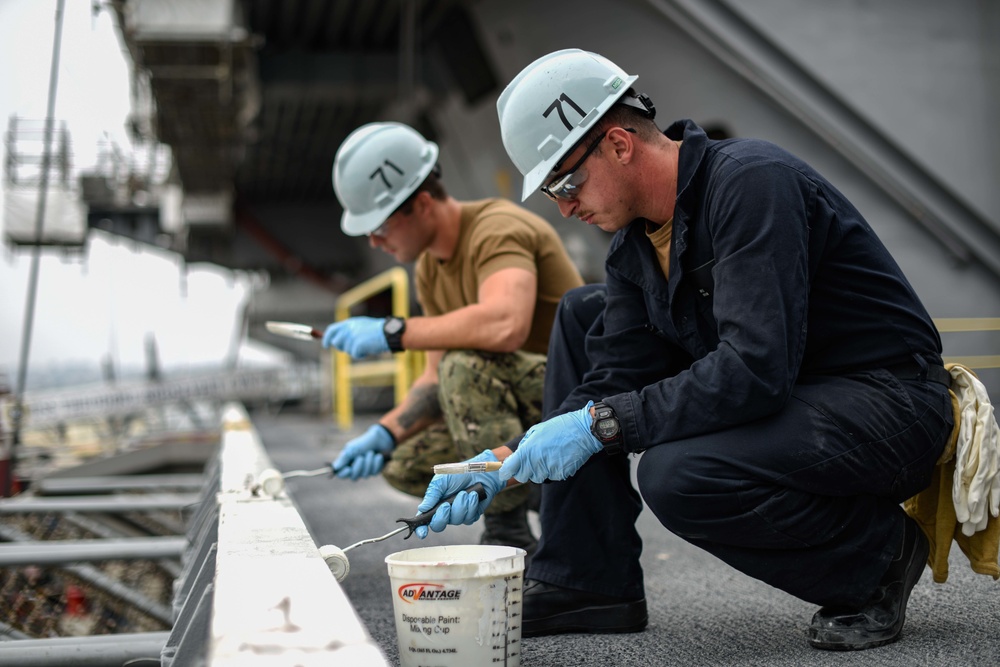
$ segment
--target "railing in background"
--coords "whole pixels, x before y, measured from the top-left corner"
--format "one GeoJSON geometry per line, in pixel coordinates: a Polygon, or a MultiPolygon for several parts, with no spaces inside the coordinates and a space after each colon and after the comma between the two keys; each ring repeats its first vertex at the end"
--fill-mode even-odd
{"type": "MultiPolygon", "coordinates": [[[[0,503],[5,521],[0,522],[0,539],[17,544],[0,545],[0,561],[27,565],[38,580],[0,577],[0,610],[11,609],[22,617],[17,624],[0,621],[0,664],[33,667],[156,665],[163,667],[241,667],[248,665],[275,667],[298,664],[349,665],[353,667],[388,667],[387,661],[323,559],[298,510],[283,489],[268,495],[257,482],[273,465],[243,405],[230,402],[224,410],[218,454],[207,463],[199,493],[137,510],[144,496],[136,493],[123,494],[120,503],[72,497],[4,499],[0,503]],[[156,522],[176,524],[170,534],[141,539],[119,535],[96,519],[83,517],[84,511],[126,511],[133,526],[151,522],[146,510],[157,509],[156,522]],[[89,562],[110,559],[120,576],[115,579],[89,562]],[[182,506],[189,522],[168,521],[160,504],[174,513],[182,506]],[[48,564],[60,568],[43,581],[48,564]],[[16,523],[7,517],[23,515],[32,520],[16,523]]],[[[76,488],[93,486],[84,480],[76,488]]]]}
{"type": "MultiPolygon", "coordinates": [[[[338,352],[333,353],[334,407],[339,427],[345,431],[353,424],[353,400],[352,391],[355,384],[370,386],[394,385],[396,405],[403,400],[416,377],[422,372],[425,361],[425,353],[418,351],[405,351],[388,358],[380,358],[369,361],[353,361],[348,353],[338,352]]],[[[402,267],[394,267],[368,280],[345,292],[338,298],[335,308],[335,320],[340,321],[350,317],[351,308],[386,290],[391,290],[392,316],[406,318],[409,314],[409,277],[402,267]]]]}

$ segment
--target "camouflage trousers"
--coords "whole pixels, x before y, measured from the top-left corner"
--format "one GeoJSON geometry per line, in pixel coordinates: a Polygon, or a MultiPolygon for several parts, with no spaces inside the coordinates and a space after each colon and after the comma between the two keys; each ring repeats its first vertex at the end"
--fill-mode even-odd
{"type": "MultiPolygon", "coordinates": [[[[445,354],[439,366],[439,400],[444,418],[399,444],[381,473],[394,488],[422,498],[433,475],[433,466],[440,463],[462,461],[504,444],[540,421],[546,356],[527,352],[499,353],[453,349],[445,354]]],[[[529,485],[519,485],[500,492],[486,511],[491,514],[509,511],[527,502],[531,490],[529,485]]]]}

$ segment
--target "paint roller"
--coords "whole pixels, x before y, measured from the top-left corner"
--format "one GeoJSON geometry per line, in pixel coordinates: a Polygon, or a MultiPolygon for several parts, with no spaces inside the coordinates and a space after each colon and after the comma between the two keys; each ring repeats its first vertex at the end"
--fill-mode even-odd
{"type": "Polygon", "coordinates": [[[262,492],[267,495],[273,497],[280,493],[284,488],[284,480],[295,477],[307,477],[316,476],[324,474],[333,474],[331,466],[323,466],[325,467],[308,470],[295,470],[283,473],[273,468],[268,468],[264,470],[259,474],[255,484],[250,487],[251,494],[257,496],[262,492]]]}
{"type": "MultiPolygon", "coordinates": [[[[350,565],[346,552],[364,545],[383,541],[404,531],[410,531],[403,539],[408,539],[414,532],[417,527],[429,524],[435,512],[442,504],[452,501],[462,491],[458,491],[442,499],[432,508],[411,518],[400,518],[396,522],[405,524],[382,536],[360,541],[342,549],[333,545],[325,545],[319,548],[319,552],[333,575],[338,582],[343,582],[350,570],[350,565]]],[[[464,490],[476,493],[480,501],[485,500],[487,495],[484,487],[481,483],[477,483],[464,490]]]]}

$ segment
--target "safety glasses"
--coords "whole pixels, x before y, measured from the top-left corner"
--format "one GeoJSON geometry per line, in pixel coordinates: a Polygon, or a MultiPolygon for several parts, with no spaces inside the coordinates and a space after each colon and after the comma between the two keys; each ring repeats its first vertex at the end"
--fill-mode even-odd
{"type": "Polygon", "coordinates": [[[383,239],[387,237],[391,223],[391,219],[387,219],[386,221],[377,228],[366,235],[369,237],[377,237],[383,239]]]}
{"type": "MultiPolygon", "coordinates": [[[[586,171],[581,171],[580,168],[587,159],[596,149],[607,135],[609,128],[593,141],[581,157],[577,160],[575,164],[561,176],[540,188],[541,192],[554,202],[561,200],[568,201],[576,199],[579,189],[587,179],[588,175],[586,171]]],[[[621,128],[628,132],[635,133],[634,128],[621,128]]],[[[558,163],[554,170],[560,169],[558,163]]]]}
{"type": "Polygon", "coordinates": [[[605,131],[590,145],[580,159],[568,170],[561,176],[540,188],[542,192],[553,201],[564,200],[572,200],[577,197],[579,188],[587,179],[587,171],[579,171],[581,166],[605,138],[607,131],[605,131]]]}
{"type": "Polygon", "coordinates": [[[395,227],[399,219],[397,215],[401,210],[405,204],[405,203],[390,214],[386,219],[378,228],[367,234],[368,237],[377,237],[383,240],[385,240],[395,227]]]}

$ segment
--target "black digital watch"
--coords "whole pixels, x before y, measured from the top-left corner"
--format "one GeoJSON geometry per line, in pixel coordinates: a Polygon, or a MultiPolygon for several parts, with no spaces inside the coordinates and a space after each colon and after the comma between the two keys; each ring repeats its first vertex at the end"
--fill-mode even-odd
{"type": "Polygon", "coordinates": [[[383,332],[389,348],[393,352],[400,352],[404,350],[402,343],[402,337],[406,328],[406,324],[405,319],[397,317],[387,317],[383,325],[383,332]]]}
{"type": "Polygon", "coordinates": [[[612,407],[602,402],[594,403],[594,416],[591,426],[591,432],[603,445],[604,451],[608,454],[616,454],[621,452],[623,448],[623,441],[620,423],[612,407]]]}

